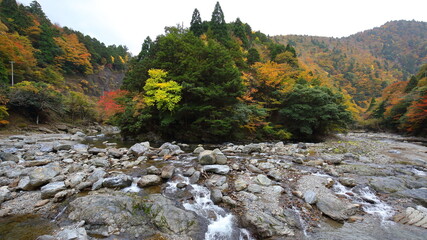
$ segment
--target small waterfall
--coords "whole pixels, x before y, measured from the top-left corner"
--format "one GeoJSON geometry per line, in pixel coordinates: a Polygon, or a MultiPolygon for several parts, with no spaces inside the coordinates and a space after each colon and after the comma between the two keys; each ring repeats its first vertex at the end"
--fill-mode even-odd
{"type": "MultiPolygon", "coordinates": [[[[208,220],[209,222],[208,229],[205,235],[205,240],[253,240],[247,230],[239,228],[235,225],[235,217],[231,213],[227,213],[224,209],[214,204],[210,197],[211,195],[209,189],[200,185],[195,184],[191,184],[192,190],[189,190],[193,196],[194,201],[184,203],[183,205],[186,210],[194,211],[198,215],[208,220]]],[[[178,182],[169,181],[165,191],[171,193],[177,191],[177,187],[178,182]]],[[[177,179],[184,183],[189,184],[189,179],[180,175],[177,179]]]]}
{"type": "Polygon", "coordinates": [[[128,192],[126,193],[130,192],[137,193],[141,191],[141,187],[140,189],[137,185],[137,182],[142,178],[133,178],[133,182],[132,182],[131,186],[127,187],[122,190],[124,192],[128,192]]]}
{"type": "Polygon", "coordinates": [[[304,235],[307,239],[308,236],[307,231],[307,227],[306,223],[303,218],[302,219],[301,212],[294,206],[292,206],[292,209],[298,217],[298,220],[299,222],[304,235]]]}

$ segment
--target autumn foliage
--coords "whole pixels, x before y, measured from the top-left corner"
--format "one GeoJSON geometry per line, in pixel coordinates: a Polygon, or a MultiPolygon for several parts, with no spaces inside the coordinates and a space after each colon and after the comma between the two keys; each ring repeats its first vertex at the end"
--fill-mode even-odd
{"type": "Polygon", "coordinates": [[[124,90],[115,90],[117,91],[104,92],[104,94],[100,99],[97,104],[97,107],[100,118],[105,121],[109,119],[116,114],[124,112],[124,107],[123,105],[119,103],[119,99],[123,97],[127,94],[128,94],[128,91],[124,90]]]}

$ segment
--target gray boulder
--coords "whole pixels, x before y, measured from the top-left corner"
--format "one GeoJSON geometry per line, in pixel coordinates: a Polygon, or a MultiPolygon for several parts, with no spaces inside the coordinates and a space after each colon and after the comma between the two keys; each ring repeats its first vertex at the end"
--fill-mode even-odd
{"type": "Polygon", "coordinates": [[[55,144],[53,148],[55,152],[56,151],[64,151],[71,150],[73,146],[73,143],[67,142],[59,142],[55,144]]]}
{"type": "Polygon", "coordinates": [[[407,189],[403,180],[397,178],[391,177],[373,177],[375,178],[371,178],[369,184],[372,188],[378,192],[387,193],[393,193],[398,191],[402,191],[407,189]]]}
{"type": "Polygon", "coordinates": [[[215,163],[218,164],[227,164],[227,157],[218,149],[214,149],[212,153],[213,153],[215,159],[215,163]]]}
{"type": "Polygon", "coordinates": [[[107,151],[106,149],[96,148],[98,147],[94,147],[89,149],[88,148],[88,153],[95,155],[99,154],[100,153],[106,153],[107,151]]]}
{"type": "Polygon", "coordinates": [[[400,197],[409,198],[425,206],[427,205],[427,188],[421,188],[417,189],[409,189],[401,191],[395,192],[393,195],[400,197]]]}
{"type": "Polygon", "coordinates": [[[26,190],[32,190],[37,188],[49,182],[49,181],[60,173],[62,169],[58,163],[53,163],[42,167],[38,167],[33,170],[29,173],[29,177],[30,183],[26,186],[27,187],[22,189],[26,190]]]}
{"type": "Polygon", "coordinates": [[[113,148],[112,148],[108,150],[108,155],[109,155],[115,158],[120,158],[124,155],[123,152],[122,153],[119,149],[113,148]]]}
{"type": "Polygon", "coordinates": [[[92,173],[92,174],[88,176],[87,180],[90,182],[94,183],[95,182],[102,178],[104,178],[107,174],[104,169],[100,168],[96,168],[92,173]]]}
{"type": "Polygon", "coordinates": [[[111,165],[110,164],[109,160],[105,157],[98,157],[96,158],[95,158],[90,161],[92,165],[97,166],[95,167],[107,168],[111,165]]]}
{"type": "Polygon", "coordinates": [[[69,228],[62,230],[56,234],[56,238],[53,239],[62,240],[87,240],[88,238],[85,228],[79,227],[81,228],[73,228],[69,229],[69,228]]]}
{"type": "Polygon", "coordinates": [[[264,186],[268,186],[272,184],[272,181],[266,176],[262,174],[258,174],[260,175],[257,175],[256,180],[257,183],[264,186]]]}
{"type": "Polygon", "coordinates": [[[199,146],[195,149],[194,149],[193,153],[198,154],[199,154],[204,151],[206,150],[201,146],[199,146]]]}
{"type": "Polygon", "coordinates": [[[0,205],[5,201],[9,200],[11,197],[11,193],[7,186],[4,186],[0,188],[0,205]]]}
{"type": "Polygon", "coordinates": [[[132,179],[130,176],[123,174],[122,174],[113,177],[105,178],[102,184],[103,187],[112,188],[124,188],[130,186],[132,183],[132,179]]]}
{"type": "Polygon", "coordinates": [[[0,153],[0,160],[3,161],[8,161],[17,162],[15,163],[19,162],[19,157],[18,157],[15,155],[11,153],[1,152],[0,153]]]}
{"type": "Polygon", "coordinates": [[[41,188],[41,197],[42,199],[46,199],[54,197],[56,193],[66,189],[65,183],[63,182],[53,182],[46,185],[41,188]]]}
{"type": "Polygon", "coordinates": [[[204,165],[203,168],[204,171],[209,172],[213,172],[213,173],[225,175],[229,173],[230,171],[230,167],[226,165],[204,165]]]}
{"type": "Polygon", "coordinates": [[[144,175],[146,176],[142,176],[140,180],[138,181],[137,185],[140,187],[145,187],[158,185],[162,183],[162,178],[157,175],[144,175]]]}
{"type": "Polygon", "coordinates": [[[167,165],[162,168],[161,177],[161,178],[166,179],[167,179],[171,178],[174,173],[175,169],[176,168],[172,165],[167,165]]]}
{"type": "Polygon", "coordinates": [[[287,226],[286,222],[280,221],[272,216],[262,211],[254,209],[250,211],[245,212],[242,218],[243,226],[254,229],[263,239],[269,238],[275,236],[293,236],[294,234],[292,230],[287,226]]]}
{"type": "Polygon", "coordinates": [[[262,145],[260,144],[256,144],[252,143],[252,144],[245,145],[242,150],[242,152],[250,154],[250,153],[255,152],[262,152],[262,145]]]}
{"type": "Polygon", "coordinates": [[[151,148],[149,142],[141,142],[143,143],[138,143],[133,145],[129,150],[128,152],[132,154],[137,157],[142,155],[151,148]]]}
{"type": "Polygon", "coordinates": [[[146,170],[148,174],[153,174],[158,175],[162,174],[162,171],[156,167],[155,166],[151,166],[146,169],[146,170]]]}
{"type": "Polygon", "coordinates": [[[198,159],[199,163],[203,165],[211,165],[216,163],[216,161],[215,157],[213,153],[213,151],[207,150],[205,150],[199,154],[198,159]]]}

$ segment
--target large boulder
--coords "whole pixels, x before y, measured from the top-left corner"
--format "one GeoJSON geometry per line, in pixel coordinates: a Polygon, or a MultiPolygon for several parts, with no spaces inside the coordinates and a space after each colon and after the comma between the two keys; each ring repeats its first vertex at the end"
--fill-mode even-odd
{"type": "Polygon", "coordinates": [[[102,184],[103,187],[112,188],[122,188],[129,187],[132,183],[132,179],[130,176],[123,174],[122,174],[113,177],[105,178],[102,184]]]}
{"type": "Polygon", "coordinates": [[[58,163],[53,163],[42,167],[38,167],[31,171],[28,176],[30,181],[28,185],[24,188],[22,189],[27,190],[32,190],[37,188],[49,182],[56,176],[60,173],[62,169],[58,163]]]}
{"type": "Polygon", "coordinates": [[[19,157],[18,157],[15,155],[11,153],[1,152],[0,153],[0,160],[2,161],[6,161],[19,162],[19,157]]]}
{"type": "Polygon", "coordinates": [[[158,185],[162,183],[162,178],[157,175],[144,175],[146,176],[142,176],[140,180],[137,183],[138,186],[141,187],[145,187],[158,185]]]}
{"type": "Polygon", "coordinates": [[[403,180],[393,177],[373,177],[375,178],[371,178],[369,184],[372,188],[378,192],[387,193],[393,193],[398,191],[402,191],[407,189],[403,180]]]}
{"type": "Polygon", "coordinates": [[[161,156],[172,155],[176,155],[184,153],[185,152],[181,150],[180,146],[166,142],[160,147],[161,151],[159,154],[161,156]]]}
{"type": "Polygon", "coordinates": [[[304,176],[298,181],[297,190],[305,195],[307,198],[306,200],[313,203],[315,202],[318,209],[326,215],[336,220],[341,221],[346,220],[350,217],[354,215],[358,212],[360,206],[357,204],[353,204],[343,199],[338,198],[333,192],[325,186],[328,185],[328,179],[325,177],[310,175],[307,176],[304,176]]]}
{"type": "Polygon", "coordinates": [[[211,165],[216,163],[216,161],[215,157],[213,153],[214,152],[210,150],[207,150],[200,152],[198,158],[199,163],[203,165],[211,165]]]}
{"type": "Polygon", "coordinates": [[[150,146],[149,142],[141,142],[143,143],[138,143],[133,145],[128,151],[128,153],[132,154],[137,157],[142,155],[150,149],[150,146]]]}

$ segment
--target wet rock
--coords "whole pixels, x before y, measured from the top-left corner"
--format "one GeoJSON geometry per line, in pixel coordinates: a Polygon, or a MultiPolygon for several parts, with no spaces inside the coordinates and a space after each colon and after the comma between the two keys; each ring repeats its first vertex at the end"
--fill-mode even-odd
{"type": "Polygon", "coordinates": [[[113,177],[105,178],[102,185],[103,187],[112,188],[124,188],[130,186],[132,183],[132,179],[130,176],[123,174],[122,174],[113,177]]]}
{"type": "Polygon", "coordinates": [[[196,171],[190,178],[190,180],[189,180],[191,184],[194,184],[198,182],[200,178],[201,174],[201,173],[200,171],[196,171]]]}
{"type": "Polygon", "coordinates": [[[0,160],[2,161],[6,161],[17,162],[15,163],[19,162],[19,157],[18,157],[15,155],[11,153],[1,152],[0,153],[0,160]]]}
{"type": "Polygon", "coordinates": [[[53,182],[46,185],[41,188],[41,197],[42,199],[46,199],[54,197],[56,193],[66,189],[65,183],[63,182],[53,182]]]}
{"type": "Polygon", "coordinates": [[[53,148],[55,152],[56,151],[64,151],[71,150],[73,146],[73,144],[71,143],[59,142],[55,144],[53,148]]]}
{"type": "Polygon", "coordinates": [[[230,169],[230,167],[226,165],[204,165],[203,168],[204,171],[209,172],[213,172],[213,173],[225,175],[229,173],[230,169]]]}
{"type": "Polygon", "coordinates": [[[264,186],[268,186],[272,184],[272,181],[266,176],[262,174],[258,174],[260,175],[257,175],[256,180],[257,183],[264,186]]]}
{"type": "Polygon", "coordinates": [[[355,174],[361,176],[392,176],[394,175],[393,170],[390,169],[389,166],[374,166],[363,164],[344,164],[336,166],[336,171],[339,173],[350,173],[355,174]]]}
{"type": "Polygon", "coordinates": [[[378,192],[387,193],[393,193],[398,191],[402,191],[406,189],[404,181],[397,178],[391,177],[375,177],[370,179],[369,184],[372,188],[378,192]]]}
{"type": "Polygon", "coordinates": [[[208,150],[204,150],[206,151],[201,152],[198,157],[198,162],[203,165],[211,165],[216,163],[215,157],[213,153],[213,151],[208,150]]]}
{"type": "Polygon", "coordinates": [[[161,177],[161,178],[166,179],[167,179],[171,178],[175,171],[175,167],[172,165],[167,165],[162,168],[161,177]]]}
{"type": "Polygon", "coordinates": [[[149,142],[141,142],[143,143],[138,143],[133,145],[129,150],[128,152],[132,154],[137,157],[141,156],[149,150],[150,146],[149,142]]]}
{"type": "Polygon", "coordinates": [[[149,174],[153,174],[158,175],[162,174],[162,171],[156,167],[155,166],[151,166],[146,169],[148,175],[149,174]]]}
{"type": "Polygon", "coordinates": [[[138,181],[137,185],[140,187],[145,187],[158,185],[162,183],[162,179],[157,175],[144,175],[146,176],[142,176],[140,180],[138,181]]]}

